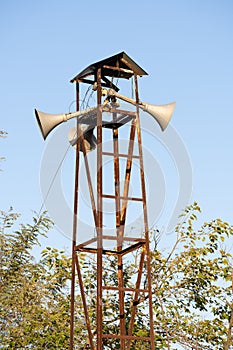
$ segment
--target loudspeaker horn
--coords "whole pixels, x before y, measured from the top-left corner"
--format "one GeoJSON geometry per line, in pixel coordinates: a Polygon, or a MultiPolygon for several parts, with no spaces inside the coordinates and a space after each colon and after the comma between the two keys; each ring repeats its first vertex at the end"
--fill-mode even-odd
{"type": "MultiPolygon", "coordinates": [[[[169,104],[161,105],[155,105],[143,102],[139,102],[138,104],[139,108],[140,108],[151,115],[158,123],[163,131],[165,130],[169,123],[173,113],[176,103],[177,102],[173,102],[169,104]]],[[[111,89],[110,88],[107,92],[107,93],[110,98],[114,97],[114,96],[122,100],[134,105],[137,105],[137,102],[134,100],[125,96],[118,94],[115,90],[111,89]]]]}
{"type": "MultiPolygon", "coordinates": [[[[89,152],[95,149],[97,144],[97,140],[94,134],[93,135],[94,127],[90,127],[89,125],[81,125],[80,128],[81,133],[83,133],[84,139],[84,143],[85,151],[88,152],[89,152]]],[[[76,129],[75,127],[70,129],[68,135],[68,139],[71,145],[72,145],[75,149],[78,142],[80,143],[80,149],[83,153],[83,145],[81,141],[81,135],[77,135],[77,127],[76,129]]]]}
{"type": "Polygon", "coordinates": [[[94,114],[97,110],[97,109],[98,108],[94,107],[93,108],[89,108],[85,110],[71,113],[63,114],[49,114],[39,111],[35,109],[35,113],[37,121],[43,137],[44,139],[45,140],[50,132],[58,125],[72,118],[83,116],[90,114],[90,115],[94,114]]]}

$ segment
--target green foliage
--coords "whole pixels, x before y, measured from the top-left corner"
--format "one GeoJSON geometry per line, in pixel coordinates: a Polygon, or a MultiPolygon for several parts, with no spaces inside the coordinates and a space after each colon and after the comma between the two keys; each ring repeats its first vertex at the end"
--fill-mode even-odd
{"type": "Polygon", "coordinates": [[[176,226],[177,239],[171,252],[163,255],[158,250],[152,253],[152,264],[154,291],[154,305],[156,317],[155,324],[155,329],[159,330],[164,329],[164,338],[167,344],[160,348],[176,349],[171,344],[178,343],[188,349],[223,349],[227,343],[232,344],[231,334],[228,340],[228,332],[231,325],[233,304],[232,279],[232,256],[223,243],[233,235],[233,227],[219,219],[204,224],[198,229],[194,228],[197,217],[196,213],[201,210],[195,202],[193,206],[187,207],[183,214],[181,223],[176,226]]]}
{"type": "Polygon", "coordinates": [[[36,262],[31,254],[31,250],[34,246],[39,244],[39,237],[45,235],[51,227],[51,221],[44,213],[40,216],[34,216],[32,224],[20,225],[19,229],[12,232],[11,230],[18,216],[11,209],[9,213],[1,212],[1,256],[0,279],[1,297],[0,330],[1,344],[0,348],[7,349],[60,349],[69,348],[64,344],[68,344],[69,324],[67,317],[69,308],[69,302],[67,294],[64,290],[70,271],[69,261],[62,253],[52,249],[48,249],[43,252],[43,257],[41,261],[36,262]]]}
{"type": "MultiPolygon", "coordinates": [[[[197,215],[200,209],[196,203],[185,209],[176,228],[176,236],[172,249],[160,251],[157,244],[151,254],[155,341],[156,349],[191,349],[226,350],[232,348],[233,304],[233,284],[232,253],[227,249],[232,241],[233,227],[219,218],[198,226],[197,215]]],[[[34,216],[32,224],[20,225],[18,230],[14,228],[19,216],[11,210],[7,213],[1,213],[0,239],[1,253],[0,279],[1,297],[0,324],[1,349],[69,349],[69,297],[71,261],[62,251],[49,247],[43,250],[39,262],[32,257],[32,248],[38,246],[40,237],[46,235],[52,224],[44,212],[41,216],[34,216]]],[[[79,261],[82,271],[83,281],[89,312],[92,331],[96,335],[96,256],[80,254],[79,261]]],[[[119,333],[119,308],[118,293],[113,290],[105,290],[103,294],[103,304],[104,312],[103,327],[105,333],[119,333]]],[[[77,349],[88,349],[87,334],[81,298],[78,285],[76,289],[75,322],[75,344],[79,344],[77,349]]],[[[133,335],[149,336],[148,301],[142,292],[139,299],[133,335]]],[[[118,282],[116,270],[117,261],[115,257],[107,257],[103,263],[103,281],[106,286],[116,286],[118,282]]],[[[139,256],[135,255],[132,259],[124,262],[124,286],[130,288],[134,285],[139,256]]],[[[132,304],[132,292],[125,292],[125,317],[128,330],[132,304]]],[[[149,350],[149,343],[132,341],[130,350],[149,350]]],[[[121,349],[118,341],[105,339],[104,349],[121,349]]],[[[142,281],[142,286],[146,288],[147,280],[145,276],[142,281]]],[[[163,241],[173,239],[174,237],[163,237],[163,241]]]]}

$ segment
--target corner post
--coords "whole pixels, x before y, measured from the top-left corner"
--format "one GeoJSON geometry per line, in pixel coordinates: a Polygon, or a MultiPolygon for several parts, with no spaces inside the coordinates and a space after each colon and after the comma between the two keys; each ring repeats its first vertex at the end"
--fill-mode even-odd
{"type": "MultiPolygon", "coordinates": [[[[73,211],[73,225],[72,248],[72,268],[71,285],[71,289],[70,312],[70,345],[69,349],[72,350],[74,349],[74,314],[75,292],[75,277],[76,257],[76,253],[75,249],[76,245],[78,214],[78,196],[79,174],[79,154],[80,146],[78,142],[77,144],[76,150],[75,173],[74,198],[73,211]]],[[[76,82],[76,111],[79,111],[80,106],[79,105],[79,84],[80,83],[76,82]]],[[[79,125],[77,122],[77,134],[78,136],[78,131],[79,125]]]]}

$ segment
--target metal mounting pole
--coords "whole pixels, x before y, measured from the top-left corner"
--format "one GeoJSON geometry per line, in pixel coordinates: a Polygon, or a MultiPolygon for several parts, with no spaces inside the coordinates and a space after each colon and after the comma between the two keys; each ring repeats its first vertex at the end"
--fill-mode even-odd
{"type": "MultiPolygon", "coordinates": [[[[120,252],[122,251],[123,243],[123,232],[121,229],[121,225],[120,221],[121,215],[121,211],[120,188],[120,179],[119,156],[118,132],[118,130],[116,127],[113,131],[113,138],[114,160],[114,174],[115,200],[115,211],[116,223],[117,245],[117,251],[120,252]]],[[[118,258],[118,272],[117,270],[118,275],[119,297],[120,322],[120,333],[123,337],[125,334],[125,323],[124,300],[124,295],[123,286],[124,288],[123,257],[119,253],[118,258]]],[[[121,349],[125,349],[125,339],[121,337],[120,341],[121,349]]],[[[113,113],[113,120],[116,121],[116,113],[113,113]]]]}
{"type": "MultiPolygon", "coordinates": [[[[74,346],[74,313],[75,293],[75,275],[76,257],[76,253],[75,249],[76,245],[77,227],[78,209],[78,195],[79,173],[79,147],[80,149],[79,143],[77,143],[76,152],[75,178],[74,195],[73,219],[73,226],[72,249],[72,267],[71,286],[71,290],[70,313],[70,350],[73,350],[74,346]]],[[[79,84],[80,83],[76,82],[76,110],[79,111],[79,84]]],[[[78,134],[78,128],[80,127],[78,123],[77,124],[77,136],[78,134]]]]}
{"type": "Polygon", "coordinates": [[[153,313],[152,296],[151,273],[150,255],[149,236],[148,214],[147,213],[146,192],[145,183],[144,170],[143,159],[142,144],[141,135],[141,131],[139,115],[139,101],[138,84],[137,77],[138,76],[134,75],[136,104],[137,103],[136,107],[137,111],[138,141],[140,161],[141,184],[142,188],[143,206],[144,219],[145,229],[146,249],[147,271],[148,290],[149,302],[149,310],[150,328],[151,346],[151,350],[154,350],[155,346],[154,337],[154,330],[153,313]]]}
{"type": "Polygon", "coordinates": [[[102,122],[101,99],[102,95],[101,80],[101,67],[97,71],[97,102],[98,106],[97,113],[97,217],[98,221],[97,232],[97,350],[102,350],[102,333],[103,335],[102,326],[103,321],[102,308],[102,269],[103,247],[103,229],[102,231],[103,223],[103,215],[102,194],[103,187],[102,180],[102,122]]]}

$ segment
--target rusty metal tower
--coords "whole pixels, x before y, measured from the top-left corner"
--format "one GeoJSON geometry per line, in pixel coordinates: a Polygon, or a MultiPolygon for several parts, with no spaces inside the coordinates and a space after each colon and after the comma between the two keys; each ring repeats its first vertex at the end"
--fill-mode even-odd
{"type": "Polygon", "coordinates": [[[162,130],[165,129],[171,117],[175,104],[160,106],[146,104],[139,101],[138,78],[148,74],[124,52],[113,56],[92,64],[86,68],[70,81],[76,84],[76,106],[77,112],[59,115],[49,115],[36,110],[36,116],[44,139],[55,126],[71,118],[77,117],[76,138],[72,141],[76,146],[76,154],[72,250],[72,270],[70,324],[70,350],[76,348],[74,342],[75,310],[75,286],[77,277],[80,290],[88,336],[89,350],[104,350],[104,342],[116,339],[119,344],[121,350],[132,350],[132,343],[137,341],[149,343],[151,350],[155,349],[153,318],[152,293],[148,219],[141,133],[140,120],[140,109],[149,113],[159,124],[162,130]],[[78,222],[80,158],[83,152],[85,171],[90,197],[91,206],[96,234],[81,242],[76,239],[79,234],[78,222]],[[86,254],[96,254],[96,279],[97,283],[96,298],[96,331],[92,330],[85,292],[79,254],[84,252],[86,254]],[[103,294],[107,291],[115,291],[119,301],[118,333],[103,332],[103,294]],[[130,201],[139,204],[143,213],[143,224],[142,235],[128,235],[126,231],[127,212],[130,201]],[[147,301],[148,318],[149,322],[147,336],[139,336],[134,334],[134,327],[138,304],[142,299],[147,301]],[[124,279],[124,258],[135,251],[140,255],[136,278],[132,287],[125,286],[124,279]],[[116,260],[117,285],[105,285],[103,279],[103,260],[105,256],[114,256],[116,260]],[[89,84],[96,93],[97,106],[80,112],[80,90],[81,84],[89,84]],[[104,199],[112,200],[114,204],[115,227],[112,234],[106,233],[103,202],[104,199]],[[113,178],[107,180],[113,183],[113,193],[106,193],[103,184],[103,165],[105,156],[113,162],[113,178]],[[133,78],[134,100],[119,94],[119,87],[114,84],[114,77],[118,80],[133,78]],[[140,195],[135,197],[130,196],[130,186],[134,159],[138,162],[138,172],[140,187],[140,195]],[[121,152],[119,145],[119,130],[127,125],[129,129],[127,152],[121,152]],[[91,176],[88,152],[95,149],[97,163],[96,178],[94,184],[91,176]],[[103,149],[103,130],[108,130],[111,136],[112,148],[110,152],[103,149]],[[131,294],[131,305],[130,316],[126,326],[125,299],[126,292],[131,294]],[[133,111],[129,108],[122,109],[117,102],[118,98],[135,106],[133,111]],[[125,160],[123,186],[121,180],[121,158],[125,160]],[[104,115],[105,111],[112,116],[110,121],[104,121],[104,115]],[[142,283],[142,278],[146,273],[146,283],[142,283]],[[96,138],[92,132],[96,128],[96,138]],[[108,242],[112,244],[110,248],[108,242]]]}
{"type": "Polygon", "coordinates": [[[89,174],[88,161],[84,143],[83,151],[85,160],[87,178],[92,202],[92,207],[97,235],[92,239],[77,245],[76,240],[78,196],[79,153],[77,148],[76,163],[76,173],[74,207],[74,222],[72,268],[71,311],[71,337],[70,349],[73,349],[74,309],[75,267],[77,270],[79,283],[81,292],[89,338],[90,349],[103,350],[103,338],[120,339],[120,349],[126,349],[127,341],[139,338],[133,335],[133,328],[139,294],[140,292],[148,294],[149,302],[150,326],[150,336],[138,339],[147,341],[151,343],[151,349],[154,349],[154,338],[151,282],[150,269],[149,231],[147,213],[145,184],[139,112],[138,76],[148,74],[123,52],[114,56],[93,64],[88,67],[70,81],[76,83],[76,90],[77,110],[79,110],[79,93],[80,83],[96,85],[97,97],[97,117],[96,121],[97,131],[97,162],[98,166],[97,179],[97,203],[94,202],[93,187],[89,174]],[[113,148],[113,153],[105,153],[102,148],[103,140],[103,132],[102,103],[103,87],[113,89],[117,92],[119,89],[110,81],[109,77],[124,79],[134,78],[134,86],[137,105],[134,112],[113,108],[111,112],[113,122],[103,126],[112,132],[113,148]],[[97,333],[96,348],[94,342],[90,324],[78,256],[79,252],[97,253],[97,312],[96,317],[97,333]],[[124,279],[123,256],[141,247],[141,256],[136,285],[131,291],[133,295],[132,312],[128,334],[126,334],[124,303],[124,293],[130,289],[124,287],[124,279]],[[103,312],[102,297],[105,289],[113,289],[118,291],[119,297],[119,334],[103,334],[102,328],[103,320],[103,312]],[[144,238],[134,237],[124,237],[128,201],[137,201],[142,203],[144,214],[144,238]],[[117,255],[117,262],[118,286],[112,287],[103,285],[102,274],[103,255],[117,255]],[[115,201],[115,212],[116,234],[109,236],[103,234],[103,198],[110,198],[115,201]],[[129,198],[129,188],[132,164],[132,158],[139,157],[142,194],[141,198],[129,198]],[[111,157],[114,164],[114,194],[103,193],[103,176],[102,171],[103,157],[111,157]],[[128,154],[119,154],[118,129],[126,123],[131,123],[128,154]],[[121,196],[119,185],[120,181],[119,161],[122,156],[127,159],[125,174],[124,192],[121,196]],[[146,261],[148,280],[146,289],[141,289],[140,283],[144,261],[146,261]],[[105,240],[116,240],[116,246],[114,250],[105,249],[105,240]],[[135,137],[137,137],[139,151],[137,156],[133,155],[135,137]],[[88,247],[96,241],[96,248],[88,247]],[[123,247],[125,242],[129,243],[126,248],[123,247]],[[93,76],[93,80],[89,80],[89,76],[93,76]]]}

